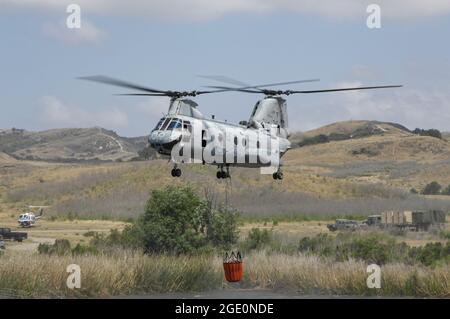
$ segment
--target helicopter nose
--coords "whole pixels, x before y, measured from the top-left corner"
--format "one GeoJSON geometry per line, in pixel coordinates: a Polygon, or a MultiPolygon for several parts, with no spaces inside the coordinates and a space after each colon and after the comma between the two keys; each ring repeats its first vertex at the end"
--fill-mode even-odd
{"type": "Polygon", "coordinates": [[[150,134],[148,141],[151,147],[155,149],[160,153],[165,154],[170,154],[171,151],[174,145],[179,142],[181,138],[181,134],[176,135],[171,133],[170,131],[155,131],[150,134]]]}

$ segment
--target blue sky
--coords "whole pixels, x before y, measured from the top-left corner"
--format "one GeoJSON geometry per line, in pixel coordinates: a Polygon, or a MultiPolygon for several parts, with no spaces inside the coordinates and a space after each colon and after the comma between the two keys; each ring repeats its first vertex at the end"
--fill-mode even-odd
{"type": "MultiPolygon", "coordinates": [[[[33,130],[66,127],[102,126],[127,136],[146,135],[167,107],[168,98],[120,97],[111,94],[129,92],[123,89],[76,80],[78,76],[103,74],[162,89],[198,89],[202,86],[218,84],[198,77],[198,75],[225,75],[254,84],[315,78],[321,78],[320,82],[292,85],[293,89],[319,89],[345,86],[403,84],[405,88],[372,92],[331,93],[291,96],[287,97],[290,125],[293,130],[306,130],[340,120],[363,119],[398,122],[409,127],[437,128],[450,131],[450,44],[447,37],[450,26],[450,4],[440,0],[424,1],[343,1],[305,0],[232,0],[228,1],[210,0],[129,1],[103,0],[96,1],[32,0],[0,0],[0,84],[2,88],[0,128],[18,127],[33,130]],[[78,31],[65,28],[67,3],[79,3],[81,7],[82,27],[78,31]],[[382,29],[367,29],[365,6],[372,2],[381,4],[382,29]]],[[[247,118],[259,95],[227,93],[196,97],[204,115],[236,122],[247,118]]]]}

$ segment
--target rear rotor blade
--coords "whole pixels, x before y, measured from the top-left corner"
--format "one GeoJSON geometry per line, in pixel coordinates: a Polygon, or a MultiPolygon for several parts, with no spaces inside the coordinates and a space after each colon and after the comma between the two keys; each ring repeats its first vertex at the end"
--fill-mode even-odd
{"type": "Polygon", "coordinates": [[[295,81],[283,82],[267,84],[258,85],[252,86],[242,87],[242,89],[260,88],[265,87],[276,86],[293,84],[300,83],[316,82],[321,80],[319,79],[308,79],[306,80],[299,80],[295,81]]]}
{"type": "Polygon", "coordinates": [[[244,88],[234,88],[222,86],[205,86],[211,88],[220,89],[216,92],[236,91],[250,93],[263,93],[263,91],[261,90],[251,90],[244,88]]]}
{"type": "MultiPolygon", "coordinates": [[[[206,75],[208,76],[201,76],[199,77],[210,79],[221,82],[235,85],[239,86],[238,89],[257,89],[265,87],[285,85],[300,83],[316,82],[321,80],[319,79],[314,79],[300,80],[284,82],[272,83],[268,84],[252,85],[246,83],[226,76],[216,75],[210,76],[206,75]]],[[[236,89],[234,88],[222,87],[222,88],[230,90],[231,89],[236,89]]],[[[214,88],[216,86],[206,86],[214,88]]]]}
{"type": "Polygon", "coordinates": [[[333,92],[342,91],[359,90],[374,89],[393,88],[404,87],[401,85],[391,85],[387,86],[377,86],[357,87],[345,88],[335,89],[315,90],[307,90],[297,91],[291,90],[293,91],[289,91],[288,90],[289,94],[303,94],[316,93],[333,92]]]}

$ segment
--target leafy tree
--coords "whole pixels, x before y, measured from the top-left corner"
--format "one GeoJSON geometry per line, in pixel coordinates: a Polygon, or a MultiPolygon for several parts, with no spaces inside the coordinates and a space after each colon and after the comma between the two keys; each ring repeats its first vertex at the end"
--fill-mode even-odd
{"type": "Polygon", "coordinates": [[[423,195],[438,195],[442,187],[441,186],[438,182],[434,181],[426,185],[422,192],[423,195]]]}
{"type": "Polygon", "coordinates": [[[153,252],[188,253],[212,245],[227,246],[237,241],[237,213],[224,207],[216,209],[198,196],[190,186],[179,187],[169,186],[163,189],[154,190],[146,205],[145,213],[132,226],[125,229],[122,235],[122,243],[129,246],[142,247],[147,254],[153,252]]]}

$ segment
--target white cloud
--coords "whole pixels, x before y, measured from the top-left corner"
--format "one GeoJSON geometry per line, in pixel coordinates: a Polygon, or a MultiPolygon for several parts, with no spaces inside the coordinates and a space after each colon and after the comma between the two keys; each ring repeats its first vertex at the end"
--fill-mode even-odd
{"type": "Polygon", "coordinates": [[[169,106],[169,99],[164,97],[165,98],[157,97],[153,97],[137,105],[138,110],[148,116],[152,119],[158,119],[165,115],[167,113],[169,106]]]}
{"type": "Polygon", "coordinates": [[[75,107],[69,106],[54,96],[45,96],[40,99],[41,111],[40,120],[43,124],[55,127],[86,127],[99,126],[109,128],[115,128],[119,127],[123,128],[128,126],[128,118],[127,114],[115,108],[111,109],[110,111],[98,112],[91,112],[75,107]]]}
{"type": "MultiPolygon", "coordinates": [[[[368,4],[374,3],[373,0],[249,0],[149,0],[145,1],[135,0],[124,1],[120,0],[77,0],[76,3],[85,11],[100,14],[133,15],[140,15],[150,19],[174,20],[180,22],[187,20],[205,20],[217,18],[231,13],[273,13],[285,11],[309,14],[335,19],[347,19],[352,18],[363,19],[367,16],[366,9],[368,4]]],[[[381,6],[382,12],[382,18],[398,18],[407,19],[421,17],[433,17],[450,13],[450,0],[378,0],[374,2],[381,6]]],[[[64,14],[66,5],[75,2],[72,0],[0,0],[0,8],[35,8],[57,10],[64,14]]]]}
{"type": "Polygon", "coordinates": [[[105,33],[94,25],[86,20],[82,20],[81,28],[70,29],[66,27],[65,23],[61,23],[47,22],[43,25],[42,30],[43,34],[49,37],[56,39],[65,43],[73,44],[88,43],[97,43],[103,39],[105,35],[105,33]]]}
{"type": "MultiPolygon", "coordinates": [[[[427,90],[404,87],[403,88],[387,89],[374,91],[370,90],[364,91],[351,91],[334,94],[333,98],[328,99],[332,109],[336,110],[334,116],[341,117],[341,119],[360,119],[390,121],[399,123],[411,128],[419,127],[426,128],[435,128],[448,131],[450,127],[450,90],[427,90]]],[[[353,86],[358,86],[362,84],[358,83],[339,83],[336,87],[353,86]]]]}

